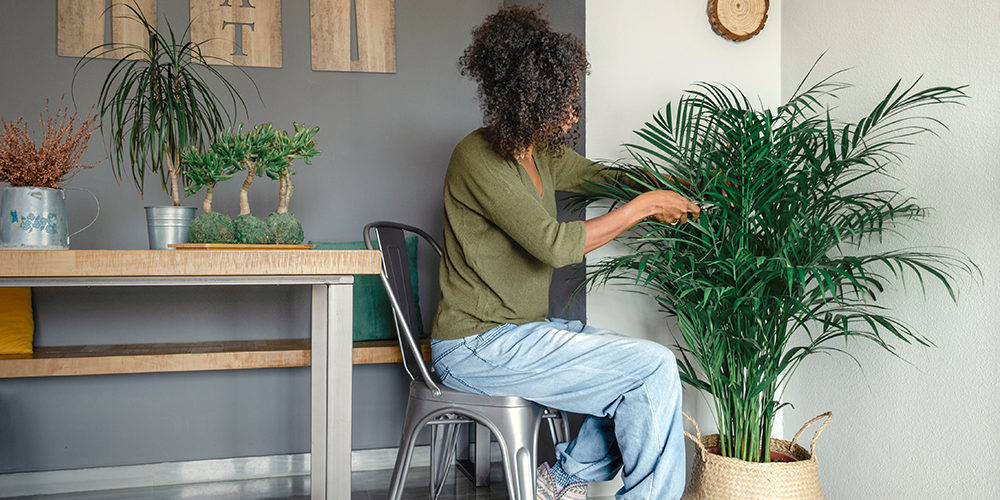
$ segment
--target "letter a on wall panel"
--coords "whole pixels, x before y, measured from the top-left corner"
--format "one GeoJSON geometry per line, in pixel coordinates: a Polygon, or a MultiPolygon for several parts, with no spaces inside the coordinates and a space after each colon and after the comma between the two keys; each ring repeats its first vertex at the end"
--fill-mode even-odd
{"type": "MultiPolygon", "coordinates": [[[[57,54],[61,56],[82,57],[92,49],[105,43],[105,0],[59,0],[57,6],[58,15],[57,28],[57,54]]],[[[112,17],[112,33],[109,41],[118,45],[132,45],[144,48],[148,43],[147,32],[136,17],[134,12],[122,3],[113,3],[111,11],[112,17]]],[[[132,0],[127,5],[137,8],[151,24],[156,24],[156,0],[132,0]]],[[[105,53],[105,48],[94,51],[91,55],[96,56],[103,53],[102,58],[118,59],[136,48],[121,48],[105,53]]]]}
{"type": "Polygon", "coordinates": [[[239,66],[272,67],[281,68],[282,62],[281,0],[190,0],[191,38],[193,42],[202,44],[201,51],[209,62],[223,60],[239,66]]]}
{"type": "Polygon", "coordinates": [[[357,59],[352,59],[352,0],[310,0],[312,69],[319,71],[339,71],[396,73],[394,0],[353,0],[355,15],[354,24],[356,28],[357,59]]]}

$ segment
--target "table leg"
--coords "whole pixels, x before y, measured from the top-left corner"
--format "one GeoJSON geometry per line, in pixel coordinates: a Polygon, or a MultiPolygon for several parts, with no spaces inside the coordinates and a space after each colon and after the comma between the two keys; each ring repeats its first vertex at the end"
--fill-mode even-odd
{"type": "Polygon", "coordinates": [[[327,417],[328,425],[327,486],[328,498],[335,500],[350,500],[351,495],[352,449],[352,383],[353,361],[353,279],[343,284],[331,285],[328,291],[329,316],[328,331],[328,346],[329,350],[328,367],[328,404],[327,417]]]}
{"type": "Polygon", "coordinates": [[[339,285],[313,285],[312,298],[313,315],[312,366],[312,459],[311,500],[349,500],[351,487],[351,457],[352,361],[353,352],[352,325],[353,293],[352,280],[346,280],[339,285]]]}
{"type": "Polygon", "coordinates": [[[328,404],[327,393],[328,339],[328,325],[329,313],[328,298],[330,285],[312,285],[311,296],[311,450],[311,500],[327,500],[327,418],[328,404]]]}

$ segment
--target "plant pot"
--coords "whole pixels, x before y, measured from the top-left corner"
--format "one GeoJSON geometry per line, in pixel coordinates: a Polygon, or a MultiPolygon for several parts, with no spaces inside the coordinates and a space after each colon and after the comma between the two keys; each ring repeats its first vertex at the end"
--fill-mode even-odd
{"type": "Polygon", "coordinates": [[[157,206],[155,207],[145,207],[148,229],[150,249],[157,250],[169,250],[168,244],[189,243],[188,229],[191,222],[196,216],[197,207],[171,206],[157,206]]]}
{"type": "Polygon", "coordinates": [[[92,222],[80,230],[69,234],[65,202],[65,190],[40,187],[20,186],[3,188],[3,196],[0,204],[0,249],[39,249],[68,250],[70,237],[86,229],[96,221],[99,214],[99,203],[92,192],[78,188],[65,188],[71,190],[84,191],[92,195],[97,203],[97,214],[92,222]]]}
{"type": "Polygon", "coordinates": [[[685,431],[685,435],[696,444],[698,451],[682,500],[825,500],[820,485],[815,448],[816,441],[832,417],[832,413],[827,412],[806,423],[790,442],[774,438],[771,439],[772,457],[789,459],[793,461],[774,461],[767,463],[749,462],[712,453],[711,449],[720,447],[720,436],[716,434],[703,437],[697,423],[690,416],[684,415],[696,427],[697,437],[685,431]],[[797,443],[797,439],[808,426],[825,417],[825,421],[815,433],[809,452],[797,443]]]}

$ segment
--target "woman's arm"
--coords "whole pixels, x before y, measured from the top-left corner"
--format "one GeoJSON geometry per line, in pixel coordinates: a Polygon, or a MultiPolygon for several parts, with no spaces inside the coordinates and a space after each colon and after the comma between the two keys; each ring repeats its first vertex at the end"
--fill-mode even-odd
{"type": "Polygon", "coordinates": [[[586,234],[585,247],[586,254],[606,244],[645,218],[654,217],[658,220],[665,223],[686,223],[689,217],[696,221],[700,214],[700,208],[676,192],[665,190],[657,190],[643,193],[624,205],[612,211],[595,218],[585,221],[586,234]]]}

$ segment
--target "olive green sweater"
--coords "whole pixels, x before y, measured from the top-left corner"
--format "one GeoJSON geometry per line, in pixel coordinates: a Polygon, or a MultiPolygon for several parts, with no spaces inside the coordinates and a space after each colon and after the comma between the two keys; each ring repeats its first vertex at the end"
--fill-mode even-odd
{"type": "Polygon", "coordinates": [[[542,196],[537,190],[529,175],[517,161],[503,158],[491,148],[486,129],[479,129],[463,139],[454,150],[444,181],[444,249],[440,270],[441,298],[433,324],[432,337],[439,340],[455,339],[483,333],[504,323],[522,324],[544,320],[548,313],[548,293],[554,268],[583,261],[586,233],[583,221],[558,223],[555,191],[581,192],[587,188],[586,180],[600,178],[600,166],[567,148],[559,159],[538,151],[534,151],[533,157],[542,181],[542,196]]]}

